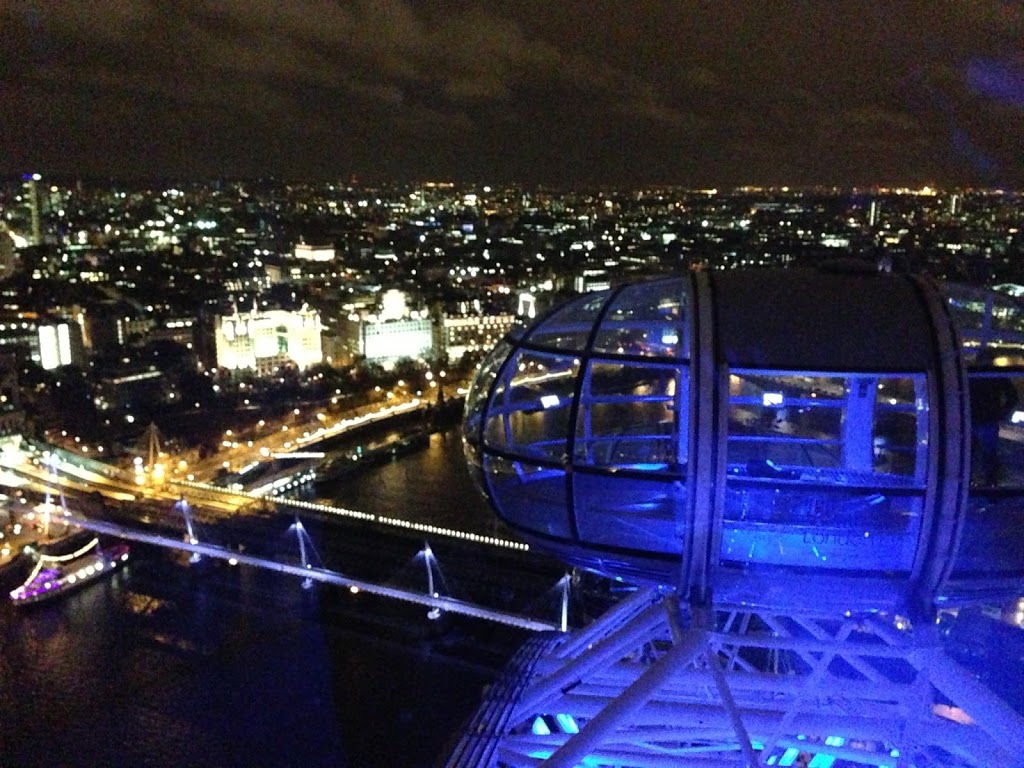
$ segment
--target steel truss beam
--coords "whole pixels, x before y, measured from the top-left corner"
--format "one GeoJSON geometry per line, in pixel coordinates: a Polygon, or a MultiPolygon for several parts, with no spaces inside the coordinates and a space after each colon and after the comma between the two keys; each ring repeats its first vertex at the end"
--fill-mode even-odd
{"type": "Polygon", "coordinates": [[[641,590],[586,629],[533,644],[528,655],[509,666],[503,684],[493,686],[460,744],[486,739],[487,750],[455,749],[446,764],[450,768],[598,767],[637,768],[802,765],[821,755],[816,765],[954,768],[1024,767],[1024,719],[944,653],[934,625],[911,627],[906,619],[890,616],[782,615],[766,611],[681,610],[673,594],[641,590]]]}

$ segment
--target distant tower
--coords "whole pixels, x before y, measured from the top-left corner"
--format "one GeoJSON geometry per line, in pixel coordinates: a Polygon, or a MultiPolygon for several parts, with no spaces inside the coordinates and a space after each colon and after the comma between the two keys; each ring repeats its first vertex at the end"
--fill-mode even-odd
{"type": "Polygon", "coordinates": [[[957,194],[953,194],[950,199],[949,206],[949,216],[957,216],[961,210],[961,197],[957,194]]]}
{"type": "Polygon", "coordinates": [[[868,220],[869,226],[873,228],[877,225],[880,211],[880,205],[878,201],[872,200],[870,204],[868,220]]]}
{"type": "Polygon", "coordinates": [[[30,244],[34,246],[40,245],[42,241],[40,206],[38,183],[41,179],[40,173],[27,174],[23,177],[24,183],[24,190],[30,211],[31,219],[31,237],[30,244]]]}

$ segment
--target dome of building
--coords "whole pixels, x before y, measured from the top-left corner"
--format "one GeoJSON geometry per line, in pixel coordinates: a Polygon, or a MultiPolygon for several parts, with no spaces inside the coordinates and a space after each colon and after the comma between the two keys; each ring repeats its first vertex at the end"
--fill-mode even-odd
{"type": "Polygon", "coordinates": [[[1012,296],[846,267],[837,269],[697,272],[577,296],[527,327],[513,330],[483,362],[467,399],[464,429],[467,459],[498,515],[536,549],[614,578],[665,585],[716,604],[866,610],[919,609],[1020,595],[1024,563],[1024,410],[1017,410],[1024,383],[1024,304],[1012,296]]]}

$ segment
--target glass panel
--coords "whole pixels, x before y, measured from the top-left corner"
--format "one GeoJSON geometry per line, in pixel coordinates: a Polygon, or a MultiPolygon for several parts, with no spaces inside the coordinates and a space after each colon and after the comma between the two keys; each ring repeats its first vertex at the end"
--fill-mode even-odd
{"type": "MultiPolygon", "coordinates": [[[[879,377],[877,381],[872,434],[874,469],[876,473],[923,479],[926,443],[923,437],[927,430],[923,393],[924,380],[907,377],[879,377]]],[[[862,377],[858,381],[873,380],[862,377]]]]}
{"type": "Polygon", "coordinates": [[[687,315],[690,304],[688,282],[681,278],[633,285],[624,289],[614,300],[603,320],[593,346],[596,352],[678,359],[688,357],[689,347],[687,315]]]}
{"type": "Polygon", "coordinates": [[[495,389],[484,430],[484,440],[486,445],[524,456],[567,462],[567,439],[570,428],[569,418],[580,361],[570,357],[520,350],[513,358],[495,389]]]}
{"type": "Polygon", "coordinates": [[[1024,390],[1024,374],[990,371],[973,371],[969,373],[969,390],[972,440],[971,451],[972,463],[971,482],[973,486],[1024,487],[1024,413],[1021,394],[1024,390]]]}
{"type": "Polygon", "coordinates": [[[730,376],[729,429],[727,456],[730,474],[841,485],[923,486],[927,445],[927,415],[924,377],[867,375],[827,376],[737,373],[730,376]]]}
{"type": "Polygon", "coordinates": [[[736,371],[730,378],[730,391],[725,502],[721,558],[723,563],[756,563],[841,570],[907,572],[911,568],[919,534],[927,458],[927,424],[926,379],[924,375],[812,374],[736,371]]]}
{"type": "Polygon", "coordinates": [[[956,325],[962,330],[979,330],[984,326],[986,310],[985,301],[983,296],[975,292],[953,286],[947,286],[947,300],[950,311],[956,325]]]}
{"type": "Polygon", "coordinates": [[[570,537],[565,479],[565,472],[561,469],[551,468],[485,455],[485,471],[491,490],[491,496],[500,515],[510,523],[538,533],[565,538],[570,537]]]}
{"type": "Polygon", "coordinates": [[[754,563],[841,570],[909,572],[918,540],[922,500],[920,495],[895,495],[883,492],[867,493],[863,489],[791,488],[730,482],[726,492],[726,508],[720,561],[727,564],[754,563]]]}
{"type": "Polygon", "coordinates": [[[993,342],[984,347],[963,345],[962,354],[969,368],[1024,368],[1024,344],[1008,342],[993,342]]]}
{"type": "Polygon", "coordinates": [[[992,324],[995,329],[1013,332],[1017,334],[1024,332],[1024,312],[1022,312],[1020,304],[1009,297],[999,297],[994,299],[992,310],[992,324]]]}
{"type": "Polygon", "coordinates": [[[1015,350],[1019,357],[1024,341],[1024,301],[1021,297],[977,287],[947,284],[943,286],[952,318],[960,331],[968,357],[981,344],[987,346],[1000,346],[1015,350]]]}
{"type": "Polygon", "coordinates": [[[676,481],[655,481],[576,472],[573,477],[576,522],[581,540],[590,543],[644,551],[674,553],[682,552],[683,517],[687,496],[682,482],[676,481]]]}
{"type": "Polygon", "coordinates": [[[485,358],[475,376],[466,399],[463,430],[467,439],[474,442],[479,439],[479,434],[481,419],[493,383],[501,366],[511,353],[512,349],[511,345],[501,341],[485,358]]]}
{"type": "Polygon", "coordinates": [[[952,579],[963,579],[993,577],[1024,577],[1024,548],[1021,541],[1021,536],[1024,529],[1024,497],[1017,495],[994,494],[981,491],[971,491],[959,548],[954,564],[952,579]]]}
{"type": "MultiPolygon", "coordinates": [[[[785,467],[806,469],[839,467],[841,463],[841,435],[846,382],[843,378],[782,375],[731,375],[730,380],[729,435],[727,459],[730,468],[745,468],[751,474],[785,467]]],[[[800,476],[790,469],[793,480],[800,476]]]]}
{"type": "Polygon", "coordinates": [[[512,326],[507,333],[507,337],[514,342],[520,341],[525,335],[529,329],[530,325],[533,321],[525,316],[517,316],[512,326]]]}
{"type": "Polygon", "coordinates": [[[468,440],[463,440],[463,450],[464,456],[467,462],[469,473],[477,480],[477,484],[481,491],[486,490],[479,482],[477,476],[482,468],[482,452],[479,444],[468,440]]]}
{"type": "Polygon", "coordinates": [[[608,290],[584,295],[557,310],[534,329],[526,339],[529,344],[543,345],[561,351],[583,351],[592,332],[597,318],[609,296],[608,290]]]}
{"type": "Polygon", "coordinates": [[[685,381],[687,370],[661,366],[595,361],[590,366],[583,387],[576,425],[574,459],[575,463],[593,466],[630,467],[636,469],[678,471],[678,465],[686,462],[687,438],[685,426],[686,407],[679,404],[687,402],[685,388],[678,382],[685,381]]]}

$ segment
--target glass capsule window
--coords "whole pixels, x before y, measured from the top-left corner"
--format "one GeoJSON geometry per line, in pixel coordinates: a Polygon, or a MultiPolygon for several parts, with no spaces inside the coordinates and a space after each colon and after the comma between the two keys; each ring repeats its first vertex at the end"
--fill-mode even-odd
{"type": "Polygon", "coordinates": [[[575,516],[580,540],[586,543],[652,553],[678,554],[682,552],[685,514],[687,499],[686,487],[683,481],[660,477],[646,477],[641,474],[620,475],[611,473],[575,471],[572,481],[575,516]]]}
{"type": "Polygon", "coordinates": [[[483,361],[467,396],[464,414],[464,432],[467,436],[471,444],[476,445],[480,431],[482,417],[499,371],[512,352],[513,347],[505,342],[499,342],[483,361]]]}
{"type": "Polygon", "coordinates": [[[686,519],[686,477],[690,439],[688,426],[690,391],[687,364],[690,344],[689,279],[675,277],[577,297],[554,311],[520,336],[510,336],[482,365],[467,404],[465,420],[467,455],[483,472],[481,478],[505,520],[536,533],[614,549],[678,554],[682,550],[681,521],[686,519]]]}
{"type": "Polygon", "coordinates": [[[1001,346],[1011,353],[1015,350],[1019,354],[1024,345],[1024,297],[1009,295],[973,286],[946,284],[942,288],[951,317],[958,329],[964,344],[965,355],[969,358],[979,349],[1001,346]]]}
{"type": "Polygon", "coordinates": [[[484,469],[492,496],[496,504],[506,517],[518,525],[537,533],[564,539],[569,538],[571,532],[568,512],[565,501],[565,472],[563,468],[504,458],[499,456],[485,455],[484,469]]]}
{"type": "Polygon", "coordinates": [[[570,417],[580,362],[578,358],[520,349],[512,358],[495,386],[483,429],[484,446],[529,458],[566,462],[570,429],[570,417]]]}
{"type": "Polygon", "coordinates": [[[687,305],[682,278],[628,286],[613,299],[596,334],[593,346],[594,353],[673,359],[681,359],[687,356],[689,348],[689,325],[686,321],[687,305]]]}
{"type": "Polygon", "coordinates": [[[573,460],[576,465],[674,471],[686,460],[685,424],[681,425],[687,401],[685,369],[663,366],[595,360],[590,363],[583,383],[576,423],[573,460]]]}
{"type": "Polygon", "coordinates": [[[688,447],[688,414],[689,392],[687,367],[592,359],[583,378],[576,420],[573,453],[573,495],[575,516],[581,541],[653,552],[677,553],[682,551],[682,522],[687,498],[685,482],[688,447]]]}
{"type": "Polygon", "coordinates": [[[978,352],[968,373],[971,430],[970,439],[971,471],[967,507],[952,575],[953,580],[987,579],[991,577],[1014,578],[1024,577],[1024,549],[1011,533],[1024,529],[1024,376],[1024,370],[1001,368],[1010,359],[1001,352],[985,349],[978,352]]]}
{"type": "Polygon", "coordinates": [[[925,375],[807,373],[734,370],[729,379],[726,473],[721,560],[726,565],[757,563],[800,567],[893,572],[909,572],[915,554],[926,481],[928,433],[925,375]]]}
{"type": "Polygon", "coordinates": [[[581,352],[585,350],[597,319],[608,298],[608,292],[600,292],[581,296],[558,309],[551,315],[540,323],[527,335],[526,340],[531,346],[541,346],[561,351],[570,351],[581,352]]]}
{"type": "Polygon", "coordinates": [[[1024,579],[1024,552],[1013,533],[1024,529],[1024,302],[1021,298],[969,286],[945,285],[944,290],[949,308],[963,342],[963,356],[968,366],[968,392],[970,419],[970,476],[966,509],[951,576],[953,582],[983,584],[993,579],[1024,579]]]}

